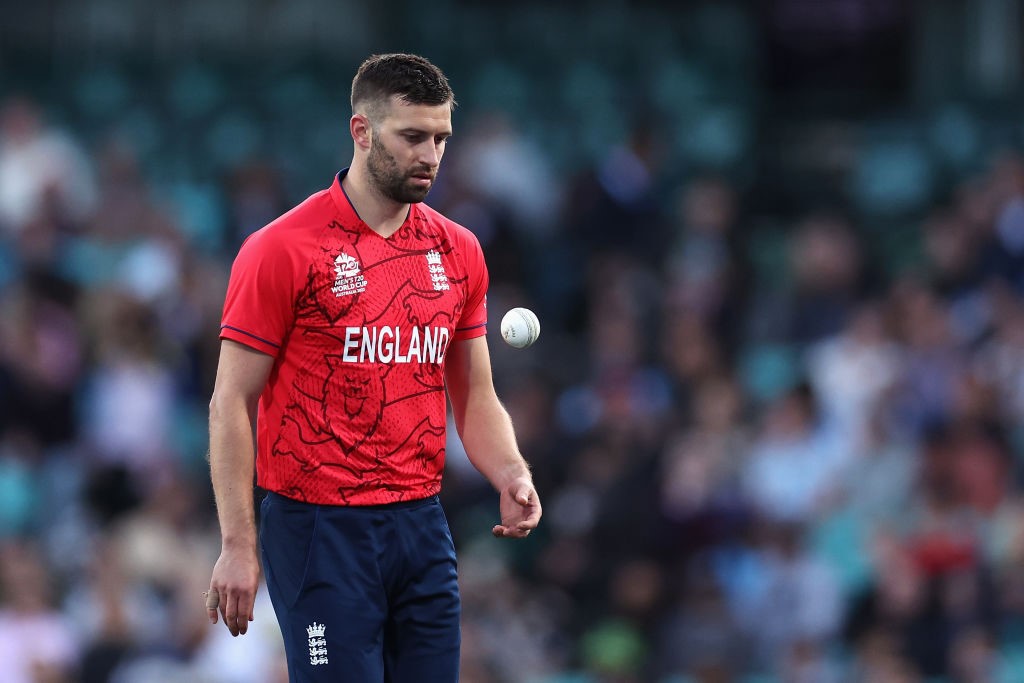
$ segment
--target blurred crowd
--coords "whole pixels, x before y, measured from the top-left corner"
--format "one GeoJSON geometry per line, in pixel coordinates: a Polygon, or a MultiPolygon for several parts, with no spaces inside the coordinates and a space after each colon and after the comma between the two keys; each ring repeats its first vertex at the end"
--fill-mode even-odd
{"type": "MultiPolygon", "coordinates": [[[[901,215],[898,240],[865,228],[858,212],[840,202],[796,207],[763,231],[755,182],[681,165],[650,122],[640,120],[586,163],[565,173],[512,118],[480,112],[456,115],[456,130],[430,203],[479,235],[490,266],[492,318],[511,306],[528,305],[541,316],[543,337],[527,351],[505,347],[491,324],[495,377],[546,506],[541,530],[520,544],[490,538],[497,498],[470,465],[451,431],[443,498],[460,553],[465,683],[827,683],[1008,682],[1024,678],[1024,161],[1011,147],[993,149],[984,164],[956,175],[924,210],[901,215]],[[898,259],[885,252],[895,243],[913,247],[898,259]]],[[[192,231],[168,188],[146,172],[132,143],[119,135],[90,140],[54,123],[43,102],[11,95],[0,106],[0,683],[285,683],[277,624],[263,589],[249,634],[237,639],[207,622],[201,597],[220,546],[206,466],[206,410],[217,360],[219,320],[230,262],[243,238],[301,200],[273,157],[244,157],[216,178],[214,231],[192,231]]],[[[334,145],[344,147],[344,117],[338,116],[334,145]]]]}

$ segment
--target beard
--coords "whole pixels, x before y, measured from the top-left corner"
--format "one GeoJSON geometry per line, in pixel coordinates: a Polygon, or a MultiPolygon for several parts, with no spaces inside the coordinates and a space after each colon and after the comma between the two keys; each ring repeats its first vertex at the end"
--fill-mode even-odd
{"type": "Polygon", "coordinates": [[[374,135],[371,140],[371,147],[367,162],[368,175],[376,188],[383,196],[393,201],[405,204],[423,202],[432,187],[432,183],[424,186],[410,184],[409,180],[415,173],[430,173],[429,169],[419,169],[406,173],[400,169],[396,160],[378,140],[378,136],[374,135]]]}

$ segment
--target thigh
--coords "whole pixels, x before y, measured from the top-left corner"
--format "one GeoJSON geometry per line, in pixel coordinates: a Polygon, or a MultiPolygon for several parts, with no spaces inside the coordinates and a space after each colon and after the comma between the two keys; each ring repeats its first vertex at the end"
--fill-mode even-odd
{"type": "Polygon", "coordinates": [[[385,658],[388,683],[454,683],[458,682],[461,639],[460,623],[461,605],[457,577],[456,557],[451,535],[440,504],[434,500],[426,506],[403,512],[397,526],[404,561],[390,592],[391,609],[388,621],[385,642],[385,658]]]}
{"type": "Polygon", "coordinates": [[[373,529],[362,519],[328,507],[307,505],[271,493],[263,504],[260,536],[267,586],[284,639],[290,683],[334,683],[338,681],[355,681],[372,683],[383,680],[383,630],[387,613],[386,599],[370,535],[373,529]]]}

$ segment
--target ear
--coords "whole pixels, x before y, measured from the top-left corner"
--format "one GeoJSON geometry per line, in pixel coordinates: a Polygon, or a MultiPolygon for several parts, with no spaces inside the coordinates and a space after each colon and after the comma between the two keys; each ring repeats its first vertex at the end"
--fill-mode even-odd
{"type": "Polygon", "coordinates": [[[372,132],[372,128],[368,119],[364,114],[354,114],[350,120],[350,132],[356,146],[361,149],[365,150],[369,150],[371,146],[372,132]]]}

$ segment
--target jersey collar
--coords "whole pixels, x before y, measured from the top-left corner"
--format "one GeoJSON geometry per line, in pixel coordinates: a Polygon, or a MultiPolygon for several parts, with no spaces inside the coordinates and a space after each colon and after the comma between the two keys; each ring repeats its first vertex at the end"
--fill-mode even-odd
{"type": "MultiPolygon", "coordinates": [[[[349,167],[346,167],[337,174],[330,188],[330,194],[342,218],[348,221],[353,221],[365,226],[366,224],[359,215],[350,200],[342,185],[342,181],[349,171],[349,167]]],[[[413,217],[415,209],[415,204],[410,204],[409,212],[404,223],[408,223],[413,217]]]]}

